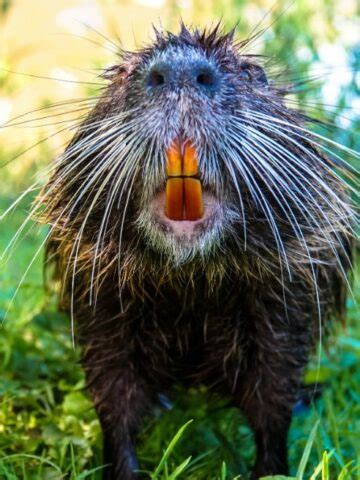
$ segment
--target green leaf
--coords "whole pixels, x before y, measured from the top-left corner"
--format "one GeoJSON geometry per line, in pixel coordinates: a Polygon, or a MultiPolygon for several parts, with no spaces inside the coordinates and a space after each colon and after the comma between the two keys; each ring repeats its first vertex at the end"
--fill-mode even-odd
{"type": "Polygon", "coordinates": [[[80,392],[72,392],[65,396],[62,407],[63,407],[63,412],[66,414],[78,415],[91,408],[92,408],[92,404],[88,398],[84,394],[80,392]]]}

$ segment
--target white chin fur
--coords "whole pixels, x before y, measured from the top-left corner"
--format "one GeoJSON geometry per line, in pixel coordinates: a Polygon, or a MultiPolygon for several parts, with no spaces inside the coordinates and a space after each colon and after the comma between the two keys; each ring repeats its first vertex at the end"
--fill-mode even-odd
{"type": "Polygon", "coordinates": [[[187,262],[198,256],[204,259],[215,250],[220,247],[225,221],[223,209],[221,205],[214,195],[207,192],[203,193],[204,216],[200,219],[195,221],[174,221],[166,217],[165,212],[165,193],[162,192],[155,195],[149,204],[147,208],[142,209],[136,223],[141,233],[147,237],[150,247],[159,252],[167,256],[174,264],[179,265],[187,262]]]}

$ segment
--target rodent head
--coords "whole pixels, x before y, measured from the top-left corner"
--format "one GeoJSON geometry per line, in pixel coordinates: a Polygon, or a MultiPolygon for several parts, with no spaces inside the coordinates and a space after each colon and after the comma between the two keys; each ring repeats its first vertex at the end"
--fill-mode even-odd
{"type": "Polygon", "coordinates": [[[79,242],[83,241],[95,257],[107,247],[115,251],[128,248],[127,256],[137,249],[143,257],[147,253],[174,266],[183,265],[199,258],[203,262],[210,258],[226,257],[231,252],[247,252],[268,265],[278,262],[288,265],[289,245],[291,241],[300,255],[291,259],[295,263],[310,255],[306,241],[315,231],[318,242],[328,245],[332,242],[330,230],[343,227],[352,214],[341,196],[342,186],[325,156],[317,149],[317,143],[303,126],[303,114],[285,106],[283,98],[286,90],[269,82],[256,57],[243,53],[248,41],[236,43],[233,32],[222,34],[218,26],[211,31],[188,30],[183,24],[178,35],[156,32],[154,44],[135,52],[124,52],[121,63],[107,70],[103,75],[111,82],[100,101],[83,124],[60,160],[55,174],[44,190],[47,197],[47,218],[69,238],[71,229],[79,242]]]}
{"type": "MultiPolygon", "coordinates": [[[[228,150],[236,140],[227,135],[233,131],[231,125],[236,119],[237,112],[251,110],[256,104],[275,100],[264,71],[253,58],[239,54],[243,45],[234,43],[234,32],[219,34],[219,27],[208,33],[197,30],[191,31],[182,25],[179,35],[156,33],[156,40],[152,45],[138,52],[125,54],[123,63],[112,68],[106,75],[112,80],[111,91],[112,104],[122,104],[121,111],[128,111],[136,133],[133,137],[134,148],[123,162],[125,166],[137,164],[140,181],[135,183],[133,196],[139,207],[136,223],[140,235],[144,235],[153,248],[181,263],[197,255],[206,256],[209,251],[219,246],[235,222],[244,222],[239,207],[239,172],[225,165],[229,160],[228,150]],[[167,171],[168,152],[176,145],[183,156],[187,145],[193,148],[197,166],[196,176],[200,184],[200,196],[195,192],[190,200],[201,203],[201,211],[197,218],[188,220],[185,209],[187,179],[183,179],[183,190],[177,203],[183,203],[183,219],[166,214],[170,184],[167,171]],[[136,158],[140,146],[142,154],[136,158]]],[[[175,209],[181,209],[181,205],[176,205],[175,209]]]]}

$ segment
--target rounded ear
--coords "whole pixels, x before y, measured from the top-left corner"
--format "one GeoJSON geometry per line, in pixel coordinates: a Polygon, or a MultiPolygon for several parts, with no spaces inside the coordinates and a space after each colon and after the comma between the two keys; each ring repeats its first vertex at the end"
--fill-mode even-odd
{"type": "Polygon", "coordinates": [[[102,72],[101,77],[112,82],[117,82],[121,83],[126,75],[128,74],[127,70],[124,66],[120,64],[121,65],[114,65],[107,68],[102,72]]]}
{"type": "Polygon", "coordinates": [[[257,65],[252,65],[252,72],[253,81],[260,83],[263,85],[268,85],[268,80],[264,70],[261,66],[257,65]]]}
{"type": "Polygon", "coordinates": [[[240,74],[239,72],[240,77],[244,80],[253,83],[257,83],[267,87],[268,84],[267,77],[263,68],[259,65],[251,63],[245,62],[241,65],[240,74]]]}

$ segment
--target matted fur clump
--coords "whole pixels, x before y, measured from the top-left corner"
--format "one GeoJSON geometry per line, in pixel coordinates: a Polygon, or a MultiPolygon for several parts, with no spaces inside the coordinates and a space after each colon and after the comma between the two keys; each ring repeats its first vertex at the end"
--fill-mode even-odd
{"type": "Polygon", "coordinates": [[[244,411],[255,434],[257,453],[253,476],[288,473],[286,440],[291,414],[309,351],[318,338],[320,324],[343,310],[353,216],[344,182],[335,168],[346,168],[337,154],[326,156],[333,143],[305,128],[306,115],[287,106],[284,98],[291,90],[268,80],[258,58],[245,53],[250,40],[236,43],[233,32],[224,35],[219,26],[210,31],[191,30],[182,25],[179,35],[156,32],[154,44],[135,52],[123,52],[121,62],[103,73],[109,84],[63,154],[56,161],[52,175],[38,199],[40,220],[51,225],[46,254],[61,285],[61,308],[71,315],[83,352],[82,361],[104,433],[104,478],[123,480],[139,478],[133,444],[143,419],[159,402],[159,395],[170,395],[173,384],[205,384],[211,390],[227,396],[244,411]],[[190,147],[195,174],[170,177],[171,157],[184,167],[190,147]],[[174,220],[168,212],[174,205],[186,219],[174,220]],[[195,220],[189,220],[181,209],[198,212],[195,220]],[[183,185],[179,201],[171,189],[175,185],[183,185]]]}

